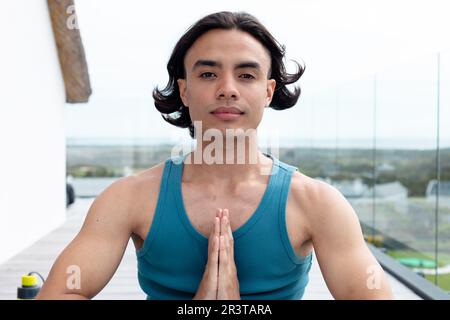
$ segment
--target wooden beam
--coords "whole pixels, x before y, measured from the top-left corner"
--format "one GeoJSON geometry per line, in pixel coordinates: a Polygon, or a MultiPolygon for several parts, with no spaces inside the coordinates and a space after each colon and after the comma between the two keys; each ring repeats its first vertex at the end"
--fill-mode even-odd
{"type": "Polygon", "coordinates": [[[47,0],[53,31],[57,47],[60,64],[64,81],[66,93],[66,103],[83,103],[88,101],[92,92],[90,82],[87,64],[84,50],[78,26],[76,24],[75,8],[73,0],[47,0]]]}

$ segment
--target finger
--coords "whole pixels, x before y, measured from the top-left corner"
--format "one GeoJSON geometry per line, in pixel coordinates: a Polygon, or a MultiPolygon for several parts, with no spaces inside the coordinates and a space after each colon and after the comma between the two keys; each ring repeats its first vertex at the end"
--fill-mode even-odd
{"type": "Polygon", "coordinates": [[[226,235],[228,231],[226,228],[226,222],[227,218],[228,217],[224,216],[221,218],[220,229],[220,235],[226,235]]]}
{"type": "Polygon", "coordinates": [[[225,228],[226,232],[221,234],[227,235],[226,239],[227,239],[228,258],[230,259],[230,263],[232,260],[234,263],[234,238],[232,232],[231,226],[230,215],[229,210],[225,208],[224,210],[223,208],[223,214],[225,218],[227,219],[223,218],[225,224],[225,228]]]}
{"type": "Polygon", "coordinates": [[[219,260],[219,250],[220,248],[219,237],[215,236],[212,239],[212,250],[208,258],[208,262],[207,262],[209,270],[209,274],[211,275],[211,279],[217,279],[218,266],[219,260]]]}
{"type": "Polygon", "coordinates": [[[206,280],[205,287],[211,294],[211,299],[215,299],[217,293],[219,265],[219,237],[213,237],[213,249],[208,259],[207,268],[207,276],[206,280]]]}
{"type": "Polygon", "coordinates": [[[220,235],[220,219],[216,216],[214,219],[214,225],[210,234],[208,246],[208,253],[209,253],[213,250],[214,238],[215,237],[220,235]]]}
{"type": "Polygon", "coordinates": [[[221,234],[223,234],[227,236],[227,247],[229,251],[229,255],[230,259],[234,259],[234,240],[231,227],[231,223],[229,217],[229,210],[227,209],[223,209],[224,214],[223,223],[224,221],[225,232],[221,234]]]}
{"type": "Polygon", "coordinates": [[[223,209],[223,214],[224,216],[228,216],[229,218],[229,210],[226,208],[223,209]]]}
{"type": "Polygon", "coordinates": [[[212,262],[216,263],[215,264],[215,268],[217,271],[217,267],[219,256],[219,250],[220,246],[219,241],[219,237],[217,236],[215,236],[213,241],[213,245],[212,262]]]}
{"type": "Polygon", "coordinates": [[[219,252],[218,273],[218,289],[217,298],[219,299],[223,299],[222,292],[224,287],[225,287],[223,283],[224,283],[225,279],[226,279],[225,272],[226,269],[224,264],[225,258],[225,254],[223,248],[223,241],[224,237],[220,235],[219,239],[220,241],[219,252]]]}
{"type": "Polygon", "coordinates": [[[227,238],[229,254],[229,258],[230,260],[234,261],[234,240],[232,232],[230,220],[228,218],[227,221],[227,231],[228,229],[227,238]]]}
{"type": "Polygon", "coordinates": [[[215,223],[214,236],[215,236],[219,237],[220,235],[220,218],[218,217],[215,218],[215,223]]]}
{"type": "MultiPolygon", "coordinates": [[[[220,269],[220,264],[223,268],[227,265],[228,259],[228,257],[226,245],[226,237],[222,235],[221,234],[220,238],[219,261],[219,267],[220,269]]],[[[224,268],[223,271],[225,270],[224,268]]]]}
{"type": "Polygon", "coordinates": [[[228,236],[231,238],[229,239],[233,239],[233,236],[231,226],[231,221],[229,211],[228,209],[224,209],[224,214],[227,218],[228,225],[227,230],[228,228],[228,236]]]}
{"type": "Polygon", "coordinates": [[[211,252],[212,248],[213,240],[211,239],[215,236],[219,236],[220,230],[217,228],[220,228],[220,214],[222,209],[220,208],[216,208],[216,214],[214,220],[214,225],[210,234],[210,240],[208,246],[208,253],[211,252]],[[219,219],[217,222],[217,218],[219,217],[219,219]],[[216,223],[219,222],[218,224],[216,223]]]}

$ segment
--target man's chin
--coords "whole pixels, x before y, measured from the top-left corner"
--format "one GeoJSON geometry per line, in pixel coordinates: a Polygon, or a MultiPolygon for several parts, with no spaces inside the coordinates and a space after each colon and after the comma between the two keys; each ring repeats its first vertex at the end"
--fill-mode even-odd
{"type": "Polygon", "coordinates": [[[252,128],[235,127],[219,128],[215,127],[211,127],[203,130],[202,136],[204,140],[208,142],[214,140],[220,139],[224,140],[231,139],[251,137],[257,137],[257,131],[252,128]]]}
{"type": "Polygon", "coordinates": [[[202,136],[209,141],[211,141],[210,137],[217,137],[238,136],[246,135],[247,136],[252,135],[256,135],[256,129],[248,126],[242,125],[241,123],[233,122],[208,123],[201,121],[194,121],[195,132],[202,132],[202,136]]]}

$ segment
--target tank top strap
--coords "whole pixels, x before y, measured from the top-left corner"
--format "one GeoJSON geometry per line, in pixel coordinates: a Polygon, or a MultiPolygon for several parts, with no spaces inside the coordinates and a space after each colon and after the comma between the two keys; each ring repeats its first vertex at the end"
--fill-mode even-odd
{"type": "Polygon", "coordinates": [[[166,208],[171,199],[170,198],[172,193],[174,177],[174,170],[171,159],[169,157],[165,162],[163,172],[161,178],[158,198],[151,226],[144,241],[144,243],[142,247],[136,251],[137,256],[140,257],[144,256],[151,246],[159,230],[160,225],[166,208]]]}
{"type": "Polygon", "coordinates": [[[290,242],[286,222],[286,210],[288,197],[291,185],[292,177],[295,171],[298,171],[298,167],[296,167],[280,161],[280,171],[284,171],[280,178],[281,182],[279,198],[278,205],[279,205],[278,212],[278,219],[280,231],[281,239],[286,252],[290,259],[294,264],[299,265],[303,264],[306,262],[311,262],[312,253],[305,257],[299,256],[295,253],[290,242]]]}

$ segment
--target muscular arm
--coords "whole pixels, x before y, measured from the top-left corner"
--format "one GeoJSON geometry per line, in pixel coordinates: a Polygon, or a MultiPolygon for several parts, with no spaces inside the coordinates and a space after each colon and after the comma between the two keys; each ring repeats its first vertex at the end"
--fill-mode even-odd
{"type": "Polygon", "coordinates": [[[56,260],[39,294],[36,299],[90,299],[100,292],[113,276],[122,258],[131,235],[133,222],[132,207],[129,200],[132,192],[132,176],[115,182],[98,196],[91,206],[80,232],[63,251],[56,260]],[[78,287],[76,277],[80,276],[79,289],[78,287]]]}
{"type": "Polygon", "coordinates": [[[392,299],[393,295],[383,270],[365,243],[359,221],[356,214],[351,206],[341,193],[335,188],[323,182],[319,182],[316,189],[311,193],[312,202],[317,204],[314,211],[310,210],[309,217],[312,234],[313,246],[325,281],[331,293],[335,299],[392,299]]]}

